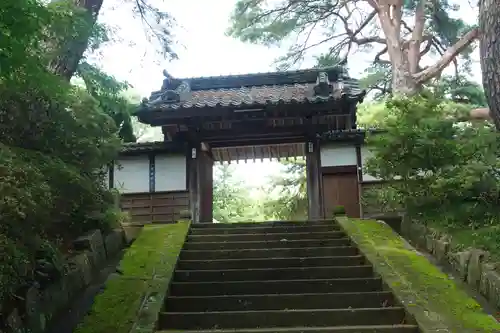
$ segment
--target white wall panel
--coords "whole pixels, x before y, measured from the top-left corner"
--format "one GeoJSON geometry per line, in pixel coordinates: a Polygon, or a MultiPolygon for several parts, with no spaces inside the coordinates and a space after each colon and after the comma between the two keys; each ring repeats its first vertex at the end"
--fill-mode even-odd
{"type": "Polygon", "coordinates": [[[139,156],[134,156],[122,157],[115,163],[114,172],[114,187],[123,193],[138,193],[149,192],[149,159],[147,155],[141,155],[139,156]]]}
{"type": "Polygon", "coordinates": [[[354,145],[325,145],[321,147],[320,156],[321,154],[321,167],[338,166],[357,165],[356,150],[354,145]]]}
{"type": "Polygon", "coordinates": [[[186,184],[187,173],[186,166],[186,157],[182,155],[157,155],[155,158],[155,191],[183,191],[187,189],[186,184]]]}

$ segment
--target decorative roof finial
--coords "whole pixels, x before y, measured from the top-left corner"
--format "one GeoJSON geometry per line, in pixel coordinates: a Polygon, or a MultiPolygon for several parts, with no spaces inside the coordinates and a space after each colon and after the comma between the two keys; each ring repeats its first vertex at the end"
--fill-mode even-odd
{"type": "Polygon", "coordinates": [[[181,101],[186,99],[191,90],[190,87],[189,82],[180,80],[175,78],[166,71],[168,70],[163,70],[164,79],[161,88],[161,90],[153,93],[151,95],[149,104],[152,105],[164,103],[177,103],[181,101]]]}
{"type": "Polygon", "coordinates": [[[322,71],[320,72],[319,72],[317,77],[316,84],[314,87],[314,92],[315,96],[328,97],[332,94],[333,90],[331,89],[333,88],[329,80],[328,75],[326,72],[322,71]]]}

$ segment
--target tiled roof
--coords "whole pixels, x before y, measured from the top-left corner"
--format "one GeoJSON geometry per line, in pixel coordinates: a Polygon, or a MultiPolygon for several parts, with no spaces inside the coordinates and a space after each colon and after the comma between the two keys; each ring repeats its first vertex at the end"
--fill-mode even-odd
{"type": "Polygon", "coordinates": [[[138,153],[154,151],[159,151],[166,150],[164,151],[175,150],[172,145],[167,142],[161,141],[156,141],[152,142],[137,142],[125,143],[122,145],[120,153],[124,154],[133,153],[138,153]]]}
{"type": "MultiPolygon", "coordinates": [[[[184,93],[183,98],[180,102],[174,102],[146,103],[146,109],[155,110],[171,110],[193,108],[231,107],[240,108],[246,108],[264,106],[271,104],[286,104],[323,103],[340,98],[332,93],[328,96],[315,96],[314,90],[318,73],[326,72],[332,84],[341,81],[344,86],[344,95],[358,97],[364,94],[357,81],[346,77],[336,68],[331,69],[317,69],[276,73],[266,73],[230,76],[184,79],[178,79],[190,84],[191,91],[184,93]]],[[[158,96],[158,91],[151,95],[158,96]]]]}
{"type": "Polygon", "coordinates": [[[245,87],[228,89],[207,90],[193,91],[189,99],[179,103],[165,103],[158,106],[159,109],[169,109],[192,108],[213,107],[219,106],[226,107],[247,107],[262,106],[270,104],[291,103],[320,103],[335,99],[332,95],[326,97],[318,96],[314,96],[314,88],[315,84],[295,84],[293,85],[284,85],[262,86],[245,87]]]}

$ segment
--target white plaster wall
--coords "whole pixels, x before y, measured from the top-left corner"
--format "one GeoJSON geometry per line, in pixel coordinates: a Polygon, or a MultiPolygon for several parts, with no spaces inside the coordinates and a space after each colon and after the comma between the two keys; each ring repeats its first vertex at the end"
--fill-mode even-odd
{"type": "Polygon", "coordinates": [[[356,150],[354,145],[325,145],[321,147],[320,153],[321,159],[321,167],[338,166],[357,165],[356,150]]]}
{"type": "Polygon", "coordinates": [[[361,149],[361,158],[363,171],[362,172],[363,181],[380,181],[381,179],[374,177],[366,173],[365,168],[364,169],[366,161],[374,154],[369,150],[370,149],[366,146],[362,146],[361,149]]]}
{"type": "Polygon", "coordinates": [[[155,158],[155,191],[182,191],[186,190],[186,180],[187,176],[186,163],[186,157],[182,155],[157,155],[155,158]]]}
{"type": "Polygon", "coordinates": [[[116,161],[114,169],[114,187],[122,193],[140,193],[149,192],[149,159],[147,155],[141,155],[139,156],[134,156],[122,157],[116,161]]]}

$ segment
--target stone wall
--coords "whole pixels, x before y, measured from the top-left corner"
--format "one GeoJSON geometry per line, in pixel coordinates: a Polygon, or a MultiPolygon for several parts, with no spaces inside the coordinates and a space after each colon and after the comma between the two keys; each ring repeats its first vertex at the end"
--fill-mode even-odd
{"type": "Polygon", "coordinates": [[[59,279],[49,282],[45,287],[33,286],[27,289],[22,300],[18,306],[7,315],[7,333],[19,333],[23,332],[38,333],[44,332],[51,321],[56,315],[69,306],[72,300],[86,287],[92,282],[94,276],[105,266],[107,259],[116,257],[125,244],[123,229],[117,229],[104,236],[99,230],[92,231],[74,241],[75,253],[67,259],[63,274],[59,279]]]}
{"type": "Polygon", "coordinates": [[[500,263],[491,261],[489,253],[483,250],[472,248],[460,251],[455,251],[452,247],[446,236],[440,234],[434,230],[423,225],[415,222],[404,216],[401,226],[401,234],[417,248],[432,254],[439,264],[450,267],[456,272],[458,277],[487,299],[490,304],[500,310],[500,263]]]}

